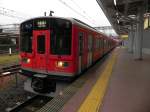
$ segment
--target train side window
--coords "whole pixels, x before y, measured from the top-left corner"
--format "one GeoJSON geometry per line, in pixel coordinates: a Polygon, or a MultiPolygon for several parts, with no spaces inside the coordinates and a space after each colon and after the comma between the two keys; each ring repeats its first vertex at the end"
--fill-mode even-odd
{"type": "Polygon", "coordinates": [[[107,39],[107,48],[109,48],[108,41],[107,39]]]}
{"type": "Polygon", "coordinates": [[[45,36],[43,35],[39,35],[37,38],[37,49],[38,53],[43,54],[45,53],[45,36]]]}
{"type": "Polygon", "coordinates": [[[95,36],[94,40],[95,38],[95,51],[97,48],[97,38],[95,36]]]}
{"type": "Polygon", "coordinates": [[[101,40],[102,46],[103,49],[104,47],[104,39],[101,40]]]}
{"type": "Polygon", "coordinates": [[[96,38],[96,49],[100,48],[99,47],[99,40],[100,39],[96,38]]]}
{"type": "Polygon", "coordinates": [[[84,46],[83,37],[83,33],[81,31],[79,34],[79,55],[82,55],[84,46]]]}
{"type": "Polygon", "coordinates": [[[101,39],[99,39],[99,50],[101,47],[101,39]]]}
{"type": "Polygon", "coordinates": [[[104,48],[108,47],[107,46],[107,42],[108,41],[104,40],[104,48]]]}
{"type": "Polygon", "coordinates": [[[95,36],[96,44],[96,48],[95,46],[96,50],[98,46],[97,43],[97,38],[95,36]]]}
{"type": "Polygon", "coordinates": [[[88,50],[91,51],[92,51],[92,42],[93,44],[92,39],[92,35],[89,35],[88,38],[88,50]]]}
{"type": "Polygon", "coordinates": [[[93,47],[93,39],[92,35],[89,35],[88,38],[88,48],[89,52],[91,52],[93,47]]]}
{"type": "Polygon", "coordinates": [[[101,47],[101,39],[99,39],[99,50],[101,47]]]}
{"type": "Polygon", "coordinates": [[[100,48],[103,48],[103,39],[100,39],[100,44],[101,42],[100,48]]]}
{"type": "Polygon", "coordinates": [[[102,48],[102,40],[101,37],[99,43],[100,41],[100,43],[99,47],[102,48]]]}
{"type": "Polygon", "coordinates": [[[93,35],[92,41],[93,39],[92,51],[95,51],[95,39],[93,35]]]}
{"type": "Polygon", "coordinates": [[[99,50],[101,47],[101,37],[99,40],[99,50]]]}

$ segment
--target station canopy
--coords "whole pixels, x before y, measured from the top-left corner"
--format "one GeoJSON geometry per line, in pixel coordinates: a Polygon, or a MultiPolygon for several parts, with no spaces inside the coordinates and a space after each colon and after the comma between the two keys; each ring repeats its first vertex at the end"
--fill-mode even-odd
{"type": "MultiPolygon", "coordinates": [[[[138,21],[137,20],[137,16],[139,11],[140,10],[138,9],[142,7],[143,12],[144,16],[143,14],[144,19],[148,18],[149,17],[150,11],[150,0],[97,0],[97,2],[102,9],[108,19],[115,30],[117,34],[121,35],[124,34],[128,34],[128,32],[131,28],[131,25],[135,26],[136,29],[136,25],[138,21]]],[[[148,20],[150,19],[147,19],[146,23],[148,24],[149,23],[148,20]]]]}

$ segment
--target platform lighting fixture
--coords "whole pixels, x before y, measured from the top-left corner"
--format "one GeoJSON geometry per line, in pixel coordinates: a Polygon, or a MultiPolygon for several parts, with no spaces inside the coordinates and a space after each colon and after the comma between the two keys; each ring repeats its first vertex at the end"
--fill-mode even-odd
{"type": "Polygon", "coordinates": [[[116,0],[114,0],[114,4],[116,7],[116,0]]]}
{"type": "Polygon", "coordinates": [[[119,13],[117,11],[116,14],[117,18],[119,15],[119,13]]]}
{"type": "Polygon", "coordinates": [[[117,19],[118,25],[120,23],[119,19],[117,19]]]}

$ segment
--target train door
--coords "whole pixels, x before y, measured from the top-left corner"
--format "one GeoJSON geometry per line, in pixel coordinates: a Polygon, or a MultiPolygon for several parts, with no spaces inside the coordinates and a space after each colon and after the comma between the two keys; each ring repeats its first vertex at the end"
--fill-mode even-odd
{"type": "Polygon", "coordinates": [[[83,55],[84,45],[84,37],[83,33],[79,33],[78,37],[80,38],[78,38],[79,42],[79,61],[78,68],[78,72],[81,73],[84,68],[83,62],[84,64],[83,60],[84,62],[83,57],[84,53],[83,55]]]}
{"type": "Polygon", "coordinates": [[[46,73],[47,69],[47,60],[48,54],[49,42],[48,44],[50,36],[50,31],[46,30],[42,30],[44,31],[33,31],[33,39],[34,43],[33,41],[34,45],[33,43],[34,47],[34,53],[35,51],[34,56],[34,68],[38,69],[39,70],[45,71],[46,73]]]}
{"type": "Polygon", "coordinates": [[[88,38],[88,55],[87,62],[88,62],[87,66],[88,68],[91,64],[92,66],[92,35],[89,35],[88,38]]]}

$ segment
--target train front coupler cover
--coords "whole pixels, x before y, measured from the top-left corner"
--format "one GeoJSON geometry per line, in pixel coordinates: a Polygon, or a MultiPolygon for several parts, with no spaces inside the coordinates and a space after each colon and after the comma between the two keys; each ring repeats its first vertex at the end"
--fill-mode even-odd
{"type": "Polygon", "coordinates": [[[40,95],[49,96],[53,97],[61,93],[62,93],[63,89],[67,87],[69,85],[68,82],[57,81],[53,79],[48,78],[48,76],[44,74],[36,74],[34,75],[32,76],[34,77],[28,77],[24,84],[24,88],[26,91],[40,95]]]}
{"type": "Polygon", "coordinates": [[[32,87],[34,91],[41,93],[46,93],[55,92],[56,90],[56,81],[51,79],[49,79],[48,80],[47,75],[41,74],[36,74],[34,75],[33,76],[33,77],[31,81],[31,87],[32,87]]]}

